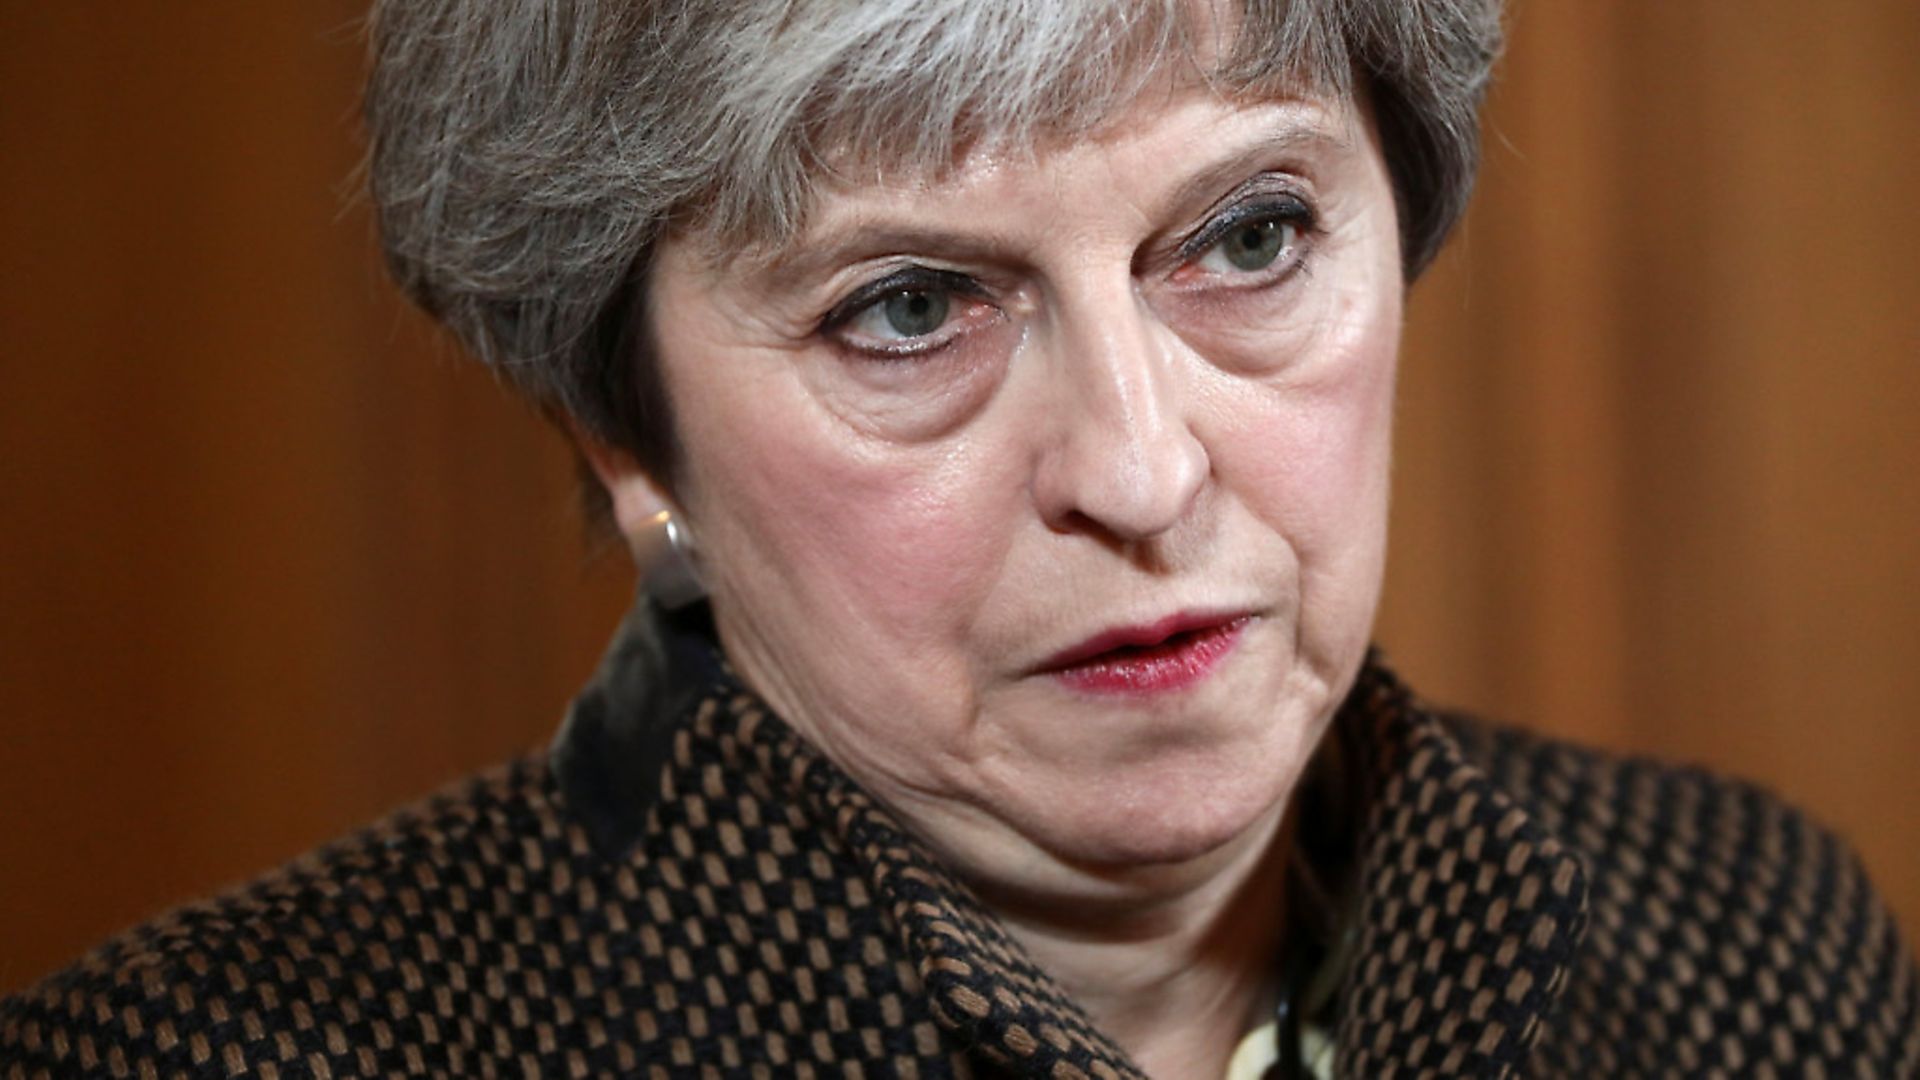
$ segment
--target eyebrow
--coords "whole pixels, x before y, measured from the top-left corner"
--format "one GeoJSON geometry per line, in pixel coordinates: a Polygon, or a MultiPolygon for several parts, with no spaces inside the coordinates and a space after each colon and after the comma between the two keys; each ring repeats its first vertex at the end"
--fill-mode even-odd
{"type": "MultiPolygon", "coordinates": [[[[824,271],[876,254],[891,252],[922,252],[963,261],[988,261],[1008,258],[1019,246],[1012,237],[978,229],[964,231],[897,221],[884,217],[853,220],[824,230],[807,229],[757,262],[756,271],[770,281],[794,283],[812,280],[824,271]]],[[[1189,206],[1233,185],[1258,161],[1284,155],[1339,155],[1352,151],[1354,143],[1316,124],[1288,124],[1249,142],[1228,157],[1213,162],[1187,178],[1157,201],[1155,215],[1164,217],[1170,209],[1189,206]]]]}

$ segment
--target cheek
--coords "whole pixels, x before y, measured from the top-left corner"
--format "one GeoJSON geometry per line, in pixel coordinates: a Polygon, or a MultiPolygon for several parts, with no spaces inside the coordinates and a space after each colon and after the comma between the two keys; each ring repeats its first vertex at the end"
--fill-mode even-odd
{"type": "MultiPolygon", "coordinates": [[[[1399,290],[1383,289],[1337,309],[1311,348],[1311,358],[1274,383],[1237,385],[1234,392],[1244,397],[1229,413],[1219,444],[1231,449],[1214,463],[1226,483],[1254,516],[1286,540],[1298,562],[1303,619],[1312,620],[1319,610],[1341,623],[1369,619],[1383,568],[1391,442],[1392,404],[1400,321],[1399,290]]],[[[1341,627],[1341,637],[1351,636],[1352,628],[1341,627]]]]}
{"type": "Polygon", "coordinates": [[[795,387],[761,386],[739,394],[716,382],[694,395],[710,405],[686,424],[687,460],[696,464],[689,493],[704,531],[710,529],[716,571],[730,578],[728,593],[752,599],[756,621],[779,618],[778,633],[847,655],[909,656],[936,663],[961,632],[1000,556],[985,500],[977,499],[977,471],[965,448],[925,448],[903,454],[898,447],[876,447],[815,407],[795,387]]]}
{"type": "Polygon", "coordinates": [[[1272,385],[1265,386],[1265,407],[1244,409],[1236,418],[1233,442],[1258,447],[1242,464],[1253,491],[1268,492],[1272,510],[1298,525],[1346,519],[1343,509],[1360,515],[1384,500],[1390,454],[1393,392],[1400,325],[1398,290],[1383,290],[1341,304],[1322,324],[1324,329],[1308,347],[1312,357],[1272,385]]]}

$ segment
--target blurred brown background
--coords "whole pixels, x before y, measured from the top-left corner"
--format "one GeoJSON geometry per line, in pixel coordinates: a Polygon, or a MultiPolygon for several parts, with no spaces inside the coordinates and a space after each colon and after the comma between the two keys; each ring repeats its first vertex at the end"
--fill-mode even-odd
{"type": "MultiPolygon", "coordinates": [[[[561,442],[408,312],[382,278],[366,209],[353,201],[360,1],[0,3],[0,993],[21,986],[112,931],[170,904],[245,877],[469,770],[543,743],[629,595],[631,572],[583,547],[561,442]]],[[[1509,57],[1488,118],[1487,167],[1473,216],[1439,267],[1415,290],[1403,378],[1394,552],[1380,637],[1426,694],[1597,743],[1701,760],[1766,781],[1851,837],[1912,936],[1920,930],[1920,484],[1920,4],[1518,0],[1509,57]]]]}

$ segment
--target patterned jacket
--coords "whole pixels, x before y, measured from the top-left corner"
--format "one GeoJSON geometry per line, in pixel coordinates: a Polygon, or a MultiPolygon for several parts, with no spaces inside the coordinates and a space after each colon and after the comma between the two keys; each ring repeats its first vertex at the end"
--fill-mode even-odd
{"type": "MultiPolygon", "coordinates": [[[[500,767],[224,897],[190,906],[115,939],[30,991],[0,1003],[0,1077],[728,1076],[1129,1077],[1141,1074],[985,908],[887,812],[750,695],[729,674],[696,617],[632,617],[550,752],[500,767]]],[[[1911,956],[1853,857],[1833,838],[1760,790],[1687,769],[1613,757],[1424,710],[1375,658],[1336,720],[1337,742],[1356,748],[1351,952],[1331,1007],[1338,1076],[1749,1076],[1908,1077],[1920,1072],[1920,1006],[1911,956]]]]}

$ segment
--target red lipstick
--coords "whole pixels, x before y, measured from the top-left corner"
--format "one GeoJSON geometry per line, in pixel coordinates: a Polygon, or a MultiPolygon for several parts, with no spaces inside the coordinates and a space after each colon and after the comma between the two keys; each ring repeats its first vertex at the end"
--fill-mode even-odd
{"type": "Polygon", "coordinates": [[[1199,683],[1233,650],[1251,617],[1247,615],[1210,615],[1181,613],[1146,625],[1119,628],[1102,633],[1049,659],[1039,670],[1078,690],[1099,694],[1148,695],[1181,689],[1199,683]]]}

